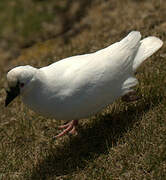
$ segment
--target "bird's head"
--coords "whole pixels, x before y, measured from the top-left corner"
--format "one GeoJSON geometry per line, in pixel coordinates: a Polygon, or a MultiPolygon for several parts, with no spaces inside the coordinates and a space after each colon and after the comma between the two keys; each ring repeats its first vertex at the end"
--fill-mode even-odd
{"type": "Polygon", "coordinates": [[[26,93],[30,87],[30,84],[33,78],[35,73],[36,73],[36,68],[34,68],[28,65],[29,66],[21,66],[14,68],[7,73],[7,76],[8,90],[6,90],[7,96],[6,95],[5,106],[6,106],[19,95],[22,94],[26,93]]]}

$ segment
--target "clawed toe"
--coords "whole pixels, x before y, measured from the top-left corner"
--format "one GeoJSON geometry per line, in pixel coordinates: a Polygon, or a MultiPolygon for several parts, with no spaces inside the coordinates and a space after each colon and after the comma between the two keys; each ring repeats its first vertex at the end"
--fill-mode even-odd
{"type": "Polygon", "coordinates": [[[78,125],[78,121],[76,120],[72,120],[72,121],[64,125],[59,126],[58,128],[61,129],[65,129],[63,131],[53,138],[56,138],[54,139],[61,137],[66,134],[68,133],[73,134],[77,134],[76,127],[78,125]]]}
{"type": "Polygon", "coordinates": [[[77,135],[78,134],[76,130],[76,127],[75,126],[68,132],[73,135],[77,135]]]}

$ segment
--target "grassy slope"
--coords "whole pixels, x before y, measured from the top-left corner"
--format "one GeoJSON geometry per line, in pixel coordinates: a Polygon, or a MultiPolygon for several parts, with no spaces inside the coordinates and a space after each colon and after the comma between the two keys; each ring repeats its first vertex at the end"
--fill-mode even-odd
{"type": "Polygon", "coordinates": [[[5,83],[5,76],[7,69],[14,66],[24,64],[30,64],[36,66],[41,66],[49,64],[56,60],[72,55],[95,51],[119,40],[131,30],[140,30],[143,36],[152,35],[156,35],[166,41],[165,26],[166,6],[164,0],[157,1],[153,0],[149,1],[127,0],[116,1],[116,0],[100,2],[101,1],[84,1],[84,3],[72,1],[71,5],[62,1],[58,3],[50,0],[48,4],[46,1],[29,1],[28,5],[23,1],[16,0],[13,6],[9,1],[2,1],[0,5],[1,10],[0,13],[2,18],[7,22],[1,26],[1,36],[4,46],[0,45],[1,49],[0,75],[1,79],[0,87],[0,102],[1,106],[0,111],[1,116],[0,119],[0,175],[8,179],[144,179],[166,179],[166,123],[165,94],[166,75],[165,46],[145,63],[141,67],[136,75],[140,82],[136,89],[137,94],[142,97],[139,100],[129,103],[119,100],[95,116],[81,121],[78,136],[74,137],[65,137],[55,142],[52,138],[57,132],[56,128],[61,122],[39,116],[25,107],[19,99],[15,100],[6,110],[4,106],[5,93],[3,87],[5,83]],[[24,11],[15,10],[14,6],[19,6],[24,7],[24,11]],[[10,58],[18,56],[13,50],[14,46],[21,55],[17,58],[10,58]],[[40,10],[41,16],[36,15],[36,9],[40,10]],[[11,56],[2,56],[9,51],[11,56]],[[5,13],[10,7],[10,14],[5,13]],[[20,31],[16,32],[17,27],[21,27],[20,31]],[[32,47],[25,49],[22,48],[33,45],[32,47]],[[12,18],[17,19],[14,23],[12,18]],[[29,7],[30,11],[25,8],[29,7]],[[32,14],[35,15],[32,19],[32,14]]]}

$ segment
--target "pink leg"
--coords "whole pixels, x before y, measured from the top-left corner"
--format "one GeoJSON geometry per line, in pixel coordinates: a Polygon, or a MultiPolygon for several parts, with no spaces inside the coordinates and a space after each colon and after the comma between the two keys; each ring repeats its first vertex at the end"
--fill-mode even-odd
{"type": "Polygon", "coordinates": [[[71,121],[65,125],[59,126],[59,129],[65,129],[65,130],[61,132],[61,133],[54,137],[57,138],[62,137],[64,135],[68,133],[74,134],[75,133],[76,133],[75,125],[76,127],[78,124],[78,120],[73,120],[71,121]]]}

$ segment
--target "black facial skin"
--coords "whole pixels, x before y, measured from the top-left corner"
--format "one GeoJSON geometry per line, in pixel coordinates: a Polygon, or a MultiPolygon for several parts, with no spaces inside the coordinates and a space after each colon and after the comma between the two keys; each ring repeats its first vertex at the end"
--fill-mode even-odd
{"type": "Polygon", "coordinates": [[[9,103],[10,104],[12,101],[13,100],[20,94],[20,88],[19,81],[15,87],[10,87],[10,89],[8,90],[6,90],[7,95],[6,98],[5,103],[5,107],[7,107],[9,103]]]}

